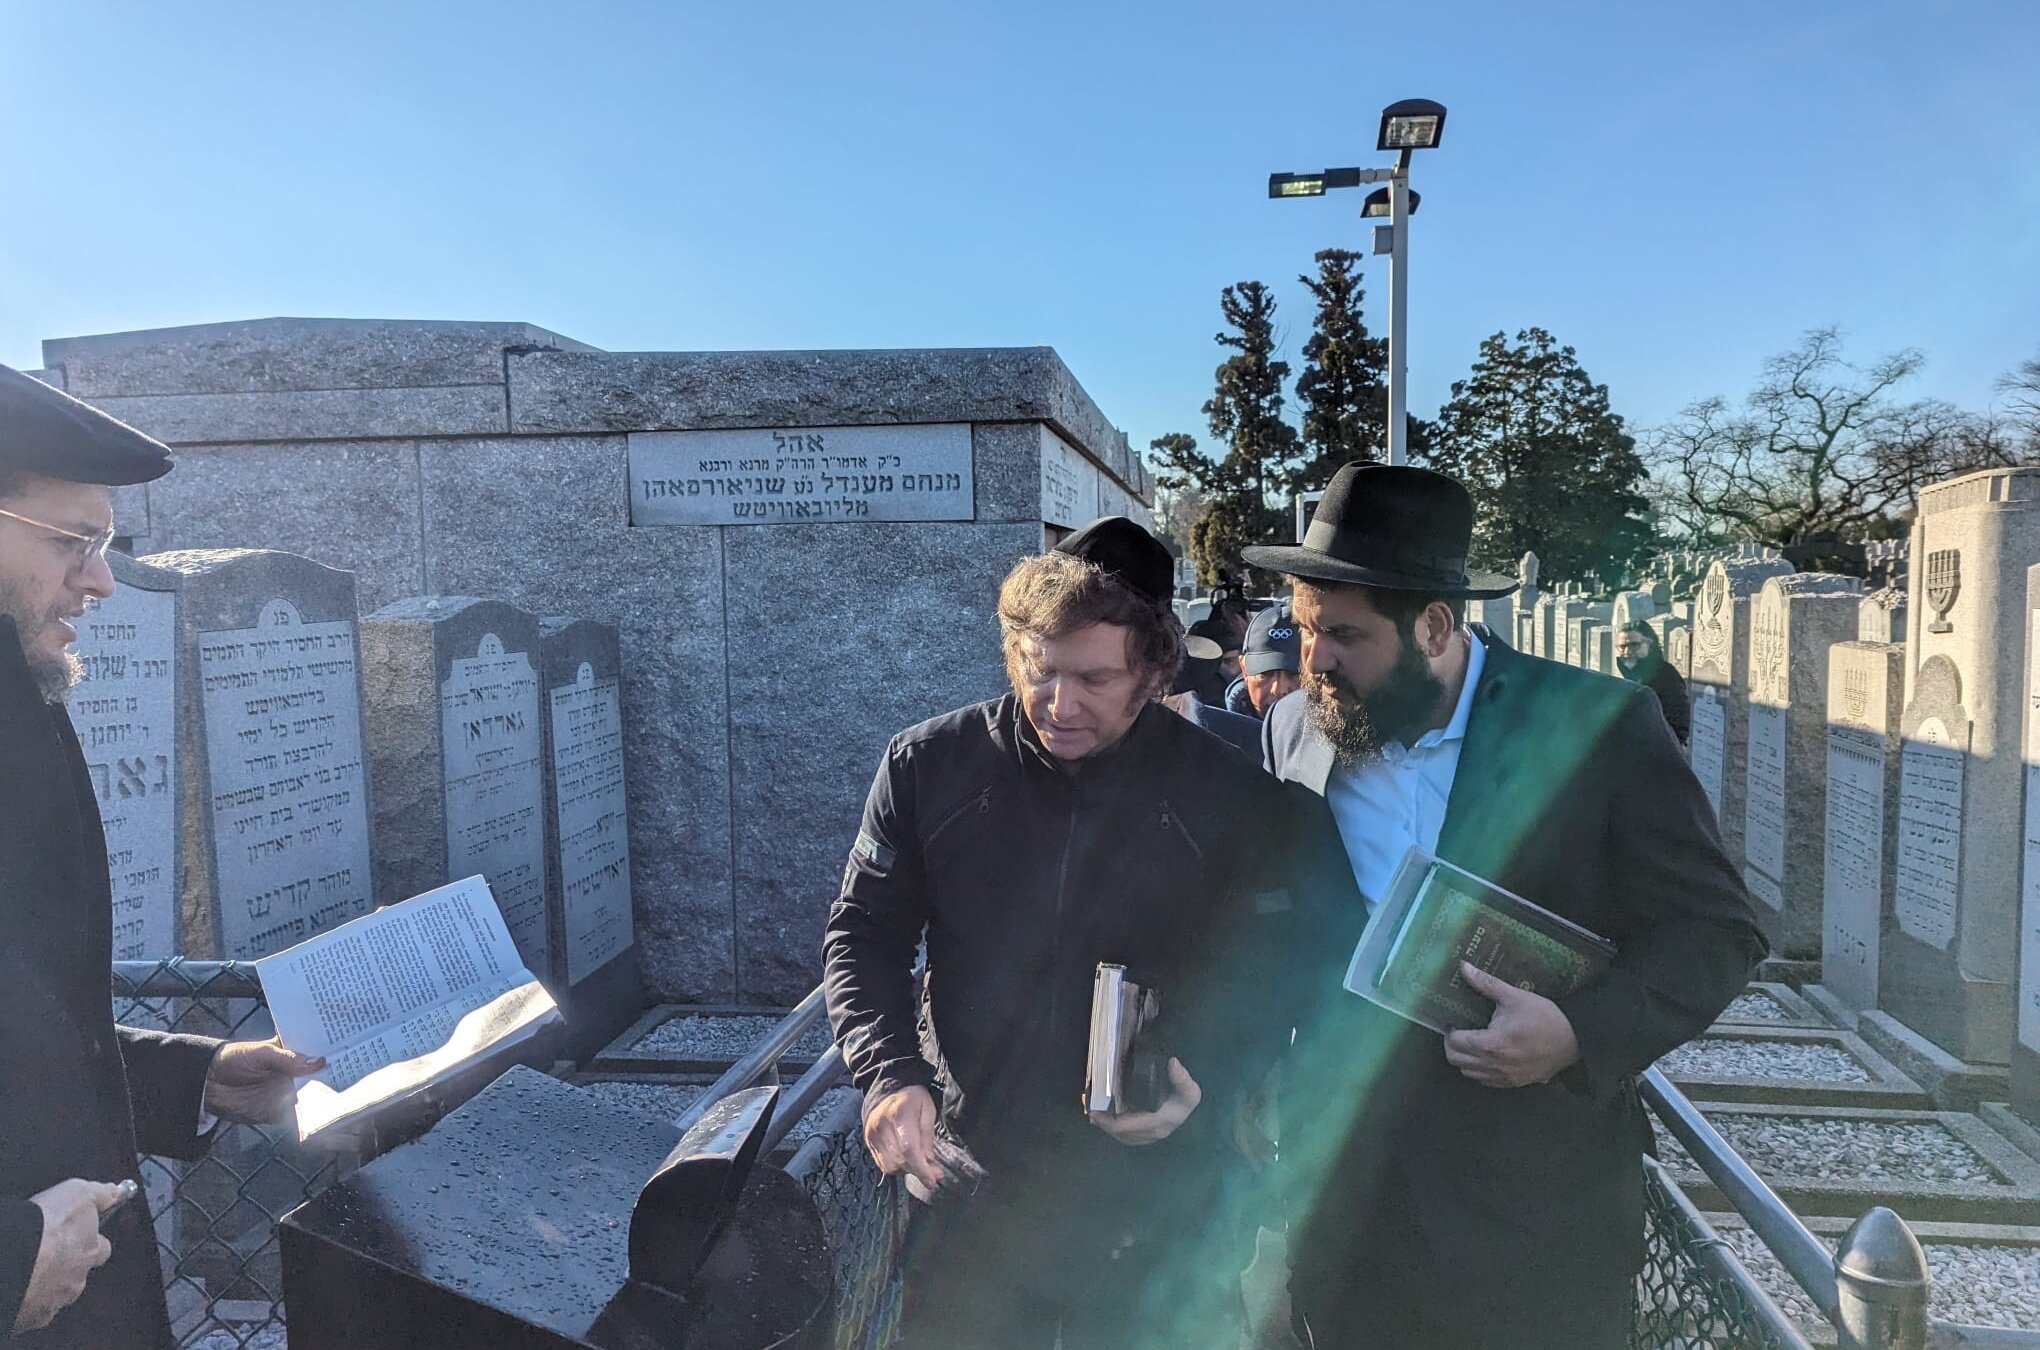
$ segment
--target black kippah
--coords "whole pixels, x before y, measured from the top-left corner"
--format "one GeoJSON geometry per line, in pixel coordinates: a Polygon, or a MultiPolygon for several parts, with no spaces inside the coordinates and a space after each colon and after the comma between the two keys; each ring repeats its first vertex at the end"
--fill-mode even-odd
{"type": "Polygon", "coordinates": [[[1159,604],[1166,604],[1173,598],[1175,563],[1167,549],[1139,524],[1123,516],[1102,517],[1068,536],[1056,547],[1056,551],[1082,558],[1115,576],[1159,604]]]}

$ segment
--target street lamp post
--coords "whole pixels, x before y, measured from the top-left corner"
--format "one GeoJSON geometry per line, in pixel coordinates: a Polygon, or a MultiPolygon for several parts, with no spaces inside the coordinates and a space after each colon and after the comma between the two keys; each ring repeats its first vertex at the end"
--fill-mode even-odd
{"type": "Polygon", "coordinates": [[[1388,446],[1390,464],[1407,463],[1407,372],[1408,220],[1419,204],[1420,195],[1409,189],[1409,165],[1413,150],[1435,147],[1441,139],[1446,107],[1430,100],[1411,99],[1396,102],[1383,109],[1376,149],[1397,152],[1393,169],[1330,169],[1319,175],[1270,174],[1270,198],[1319,196],[1329,189],[1379,182],[1388,185],[1371,193],[1362,207],[1363,218],[1387,217],[1387,224],[1376,228],[1373,252],[1390,256],[1390,294],[1388,446]]]}

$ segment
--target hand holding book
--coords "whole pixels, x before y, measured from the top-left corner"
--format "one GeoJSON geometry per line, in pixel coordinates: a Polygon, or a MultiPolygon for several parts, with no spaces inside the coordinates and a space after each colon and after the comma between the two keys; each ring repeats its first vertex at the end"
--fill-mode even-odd
{"type": "Polygon", "coordinates": [[[1548,1081],[1576,1061],[1580,1052],[1571,1024],[1557,1004],[1544,996],[1506,983],[1470,963],[1462,963],[1461,976],[1470,989],[1494,1001],[1494,1010],[1486,1027],[1449,1032],[1444,1039],[1446,1060],[1472,1081],[1491,1087],[1514,1088],[1548,1081]]]}
{"type": "Polygon", "coordinates": [[[1344,987],[1399,1015],[1448,1036],[1447,1056],[1471,1078],[1497,1086],[1519,1086],[1559,1072],[1578,1055],[1570,1025],[1554,1003],[1595,978],[1614,957],[1613,945],[1565,918],[1415,847],[1406,854],[1368,923],[1349,965],[1344,987]]]}

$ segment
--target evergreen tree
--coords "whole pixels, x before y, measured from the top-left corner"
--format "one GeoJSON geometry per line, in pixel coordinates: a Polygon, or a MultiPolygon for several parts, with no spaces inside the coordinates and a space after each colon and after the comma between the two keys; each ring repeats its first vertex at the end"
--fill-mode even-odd
{"type": "Polygon", "coordinates": [[[1262,282],[1244,281],[1223,289],[1220,305],[1229,330],[1216,334],[1216,341],[1234,352],[1216,368],[1214,396],[1203,406],[1212,436],[1226,447],[1221,457],[1199,451],[1193,439],[1178,432],[1154,440],[1158,483],[1171,489],[1194,488],[1206,494],[1205,508],[1190,529],[1189,553],[1197,565],[1200,585],[1214,585],[1221,571],[1244,576],[1240,550],[1254,544],[1281,542],[1288,537],[1288,513],[1281,504],[1270,506],[1270,494],[1285,494],[1294,474],[1298,444],[1297,431],[1282,418],[1288,363],[1275,359],[1274,299],[1262,282]]]}
{"type": "MultiPolygon", "coordinates": [[[[1388,457],[1387,436],[1389,351],[1386,339],[1370,336],[1362,314],[1364,291],[1358,271],[1362,256],[1346,249],[1326,249],[1315,254],[1319,275],[1298,277],[1317,302],[1313,331],[1303,348],[1303,369],[1296,382],[1296,397],[1303,410],[1302,435],[1305,457],[1293,477],[1292,486],[1298,491],[1322,488],[1339,467],[1354,460],[1385,461],[1388,457]]],[[[1406,415],[1408,446],[1413,459],[1429,448],[1433,427],[1419,418],[1406,415]]]]}
{"type": "Polygon", "coordinates": [[[1483,341],[1469,378],[1455,382],[1425,460],[1464,483],[1473,497],[1476,514],[1472,566],[1509,573],[1524,552],[1535,551],[1549,576],[1623,575],[1652,545],[1652,531],[1642,490],[1646,469],[1620,416],[1611,412],[1606,386],[1593,384],[1570,347],[1558,347],[1549,333],[1533,328],[1519,331],[1512,346],[1501,332],[1483,341]]]}

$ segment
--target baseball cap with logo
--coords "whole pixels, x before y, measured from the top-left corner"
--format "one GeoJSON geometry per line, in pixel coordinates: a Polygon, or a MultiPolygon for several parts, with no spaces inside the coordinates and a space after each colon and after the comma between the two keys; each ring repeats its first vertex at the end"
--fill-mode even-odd
{"type": "Polygon", "coordinates": [[[1244,674],[1262,674],[1279,670],[1300,671],[1300,636],[1287,602],[1274,605],[1259,611],[1250,624],[1243,649],[1241,667],[1244,674]]]}

